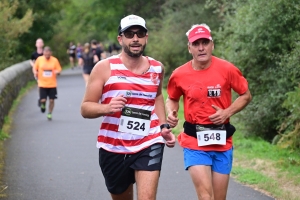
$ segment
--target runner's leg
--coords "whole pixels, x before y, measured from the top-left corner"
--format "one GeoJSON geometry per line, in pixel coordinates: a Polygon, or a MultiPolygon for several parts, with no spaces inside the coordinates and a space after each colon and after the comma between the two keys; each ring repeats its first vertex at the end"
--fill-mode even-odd
{"type": "Polygon", "coordinates": [[[134,174],[134,170],[128,166],[132,163],[131,159],[134,155],[129,156],[125,154],[121,154],[110,152],[100,148],[99,151],[99,164],[103,175],[105,179],[105,183],[107,188],[110,193],[113,200],[133,200],[133,185],[135,182],[134,174]]]}
{"type": "Polygon", "coordinates": [[[74,60],[72,56],[70,55],[69,57],[70,63],[72,70],[74,67],[74,60]]]}
{"type": "Polygon", "coordinates": [[[225,200],[226,198],[228,186],[229,182],[230,174],[232,168],[233,152],[233,147],[232,149],[222,152],[214,152],[214,156],[212,168],[212,177],[214,194],[215,200],[225,200]]]}
{"type": "MultiPolygon", "coordinates": [[[[38,107],[42,106],[41,105],[41,101],[39,97],[38,99],[38,107]]],[[[38,91],[38,94],[40,90],[39,91],[39,87],[37,87],[38,91]]],[[[39,96],[41,95],[37,95],[39,96]]]]}
{"type": "Polygon", "coordinates": [[[137,188],[137,194],[138,200],[155,200],[157,191],[159,176],[160,172],[158,170],[156,171],[149,171],[135,170],[135,176],[137,188]]]}
{"type": "Polygon", "coordinates": [[[40,105],[41,103],[40,108],[42,113],[44,113],[46,110],[46,100],[48,99],[40,99],[40,105]]]}
{"type": "Polygon", "coordinates": [[[49,88],[49,95],[48,93],[49,99],[49,109],[47,117],[50,121],[52,118],[52,114],[54,107],[54,101],[57,97],[57,89],[55,88],[49,88]]]}
{"type": "Polygon", "coordinates": [[[115,195],[117,194],[111,194],[113,200],[133,200],[133,184],[131,184],[126,191],[125,191],[121,194],[115,195]]]}
{"type": "Polygon", "coordinates": [[[214,198],[213,194],[212,177],[212,173],[211,168],[210,166],[200,165],[196,165],[188,168],[188,170],[190,174],[196,190],[197,194],[199,200],[213,200],[214,198]]]}
{"type": "Polygon", "coordinates": [[[48,89],[44,88],[38,87],[39,91],[39,94],[40,98],[39,98],[41,103],[45,103],[48,95],[47,90],[48,89]]]}
{"type": "Polygon", "coordinates": [[[89,77],[89,74],[87,74],[83,73],[83,77],[86,85],[87,85],[89,77]]]}
{"type": "MultiPolygon", "coordinates": [[[[38,85],[37,84],[38,96],[38,107],[42,106],[41,105],[40,96],[40,89],[38,85]]],[[[36,76],[35,78],[38,84],[38,80],[36,76]]]]}
{"type": "Polygon", "coordinates": [[[41,104],[40,108],[42,113],[44,113],[46,109],[46,103],[47,97],[48,95],[47,90],[48,89],[44,88],[39,87],[40,102],[41,104]]]}
{"type": "Polygon", "coordinates": [[[49,102],[49,113],[51,114],[53,110],[54,106],[54,99],[50,99],[49,102]]]}
{"type": "Polygon", "coordinates": [[[212,173],[213,186],[214,196],[214,200],[226,200],[227,191],[229,182],[229,177],[231,177],[227,174],[222,174],[215,172],[212,173]]]}

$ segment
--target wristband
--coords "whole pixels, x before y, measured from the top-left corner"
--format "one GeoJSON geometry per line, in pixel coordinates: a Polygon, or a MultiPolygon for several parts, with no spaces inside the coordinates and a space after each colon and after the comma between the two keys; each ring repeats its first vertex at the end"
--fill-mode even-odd
{"type": "Polygon", "coordinates": [[[160,124],[160,129],[166,128],[169,129],[171,128],[169,124],[162,124],[161,126],[160,124]]]}

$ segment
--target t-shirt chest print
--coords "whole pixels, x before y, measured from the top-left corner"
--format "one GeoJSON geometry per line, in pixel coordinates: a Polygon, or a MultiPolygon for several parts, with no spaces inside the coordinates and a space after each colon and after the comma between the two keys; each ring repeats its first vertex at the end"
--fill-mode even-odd
{"type": "Polygon", "coordinates": [[[217,86],[208,86],[207,89],[207,97],[210,98],[217,98],[221,97],[221,88],[220,84],[215,85],[217,86]]]}
{"type": "Polygon", "coordinates": [[[214,85],[216,86],[208,86],[204,84],[201,82],[196,82],[188,87],[187,94],[188,99],[199,106],[202,107],[207,103],[209,98],[219,98],[221,97],[222,89],[221,85],[219,84],[214,85]]]}

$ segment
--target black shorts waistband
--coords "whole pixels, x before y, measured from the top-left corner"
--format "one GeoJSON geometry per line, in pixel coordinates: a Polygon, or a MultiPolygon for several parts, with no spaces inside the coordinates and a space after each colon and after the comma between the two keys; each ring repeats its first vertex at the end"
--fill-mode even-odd
{"type": "Polygon", "coordinates": [[[219,130],[225,129],[226,131],[226,137],[227,139],[233,135],[236,130],[234,126],[229,123],[224,124],[220,125],[210,124],[193,124],[186,121],[185,121],[183,125],[184,131],[184,133],[190,136],[197,138],[197,133],[196,135],[197,129],[197,125],[199,129],[200,128],[202,127],[204,128],[221,129],[219,130]]]}

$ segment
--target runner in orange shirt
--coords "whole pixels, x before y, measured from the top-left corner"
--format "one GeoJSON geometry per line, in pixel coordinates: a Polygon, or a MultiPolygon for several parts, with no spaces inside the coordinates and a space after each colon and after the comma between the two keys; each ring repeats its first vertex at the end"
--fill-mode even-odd
{"type": "Polygon", "coordinates": [[[175,127],[178,122],[177,114],[179,107],[179,98],[183,96],[185,121],[184,126],[184,132],[178,136],[179,143],[183,148],[185,169],[189,171],[195,187],[199,199],[204,200],[222,200],[226,199],[229,177],[231,171],[232,165],[233,150],[232,145],[232,138],[235,128],[229,122],[230,117],[244,108],[250,102],[252,97],[248,88],[248,82],[243,76],[239,69],[229,62],[216,57],[212,55],[214,45],[209,27],[205,24],[195,25],[187,32],[189,53],[193,56],[192,60],[174,70],[169,80],[168,87],[168,98],[166,104],[168,115],[167,120],[171,127],[175,127]],[[240,96],[231,104],[232,97],[231,92],[232,88],[240,96]]]}
{"type": "Polygon", "coordinates": [[[34,66],[34,75],[39,77],[38,80],[38,85],[40,89],[40,90],[41,112],[44,113],[46,109],[46,105],[47,97],[49,97],[49,110],[47,116],[47,117],[50,121],[52,118],[52,113],[54,106],[54,101],[57,97],[57,81],[56,77],[61,71],[61,66],[57,58],[56,58],[52,56],[52,52],[50,47],[46,46],[44,49],[44,55],[37,58],[37,59],[34,66]]]}

